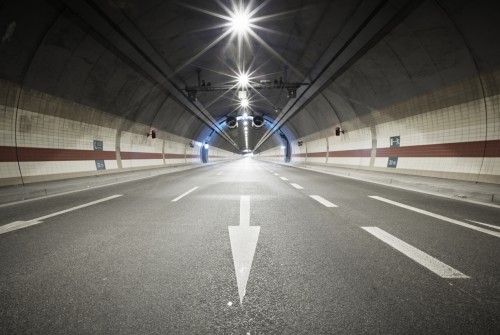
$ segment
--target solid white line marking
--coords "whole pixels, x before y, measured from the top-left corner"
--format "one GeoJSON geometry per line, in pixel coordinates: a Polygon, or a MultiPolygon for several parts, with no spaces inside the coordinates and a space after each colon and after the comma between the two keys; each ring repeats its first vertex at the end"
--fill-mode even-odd
{"type": "Polygon", "coordinates": [[[493,225],[480,222],[472,220],[468,220],[468,221],[478,224],[482,225],[495,229],[500,230],[500,226],[497,226],[493,225]]]}
{"type": "Polygon", "coordinates": [[[479,227],[463,222],[453,219],[437,214],[420,209],[400,203],[391,200],[376,196],[368,196],[371,198],[391,204],[397,206],[413,211],[429,216],[445,221],[464,227],[481,232],[497,237],[500,237],[500,232],[496,232],[492,231],[479,227]]]}
{"type": "Polygon", "coordinates": [[[290,185],[297,189],[303,189],[303,187],[295,183],[290,183],[290,185]]]}
{"type": "Polygon", "coordinates": [[[240,226],[249,226],[250,224],[250,200],[249,196],[241,196],[240,201],[240,226]]]}
{"type": "Polygon", "coordinates": [[[0,227],[0,234],[27,227],[41,223],[43,220],[69,212],[103,202],[117,198],[123,195],[114,195],[109,197],[108,197],[81,205],[77,206],[64,210],[51,214],[36,218],[26,221],[18,221],[7,224],[0,227]]]}
{"type": "Polygon", "coordinates": [[[281,177],[279,178],[285,181],[287,181],[289,180],[285,177],[281,177]]]}
{"type": "Polygon", "coordinates": [[[199,187],[197,186],[184,193],[176,198],[171,201],[174,202],[175,202],[186,196],[197,189],[199,187]]]}
{"type": "Polygon", "coordinates": [[[338,207],[338,206],[332,203],[320,196],[316,195],[310,195],[310,197],[327,207],[338,207]]]}
{"type": "Polygon", "coordinates": [[[426,268],[443,278],[470,278],[468,276],[442,262],[422,251],[397,238],[394,236],[377,227],[361,227],[366,231],[384,242],[426,268]]]}

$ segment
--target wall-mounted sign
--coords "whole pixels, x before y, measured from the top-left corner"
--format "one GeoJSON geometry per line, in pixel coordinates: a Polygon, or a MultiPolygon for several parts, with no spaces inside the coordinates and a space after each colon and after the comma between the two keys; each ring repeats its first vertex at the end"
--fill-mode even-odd
{"type": "Polygon", "coordinates": [[[103,151],[103,141],[98,140],[94,140],[93,143],[93,147],[95,151],[103,151]]]}
{"type": "Polygon", "coordinates": [[[390,168],[395,168],[397,167],[398,157],[389,157],[388,160],[387,167],[390,168]]]}
{"type": "Polygon", "coordinates": [[[394,137],[390,137],[390,147],[399,147],[400,145],[400,136],[392,136],[394,137]]]}
{"type": "Polygon", "coordinates": [[[98,170],[104,170],[106,169],[104,160],[95,160],[96,168],[98,170]]]}

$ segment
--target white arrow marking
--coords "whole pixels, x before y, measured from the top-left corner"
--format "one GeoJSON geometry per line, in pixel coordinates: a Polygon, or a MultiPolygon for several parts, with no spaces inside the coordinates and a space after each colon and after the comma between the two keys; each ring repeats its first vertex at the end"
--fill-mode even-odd
{"type": "Polygon", "coordinates": [[[240,226],[230,226],[228,227],[233,258],[240,301],[241,305],[246,292],[246,288],[253,260],[260,231],[260,226],[250,226],[250,200],[249,196],[241,196],[240,201],[240,226]]]}

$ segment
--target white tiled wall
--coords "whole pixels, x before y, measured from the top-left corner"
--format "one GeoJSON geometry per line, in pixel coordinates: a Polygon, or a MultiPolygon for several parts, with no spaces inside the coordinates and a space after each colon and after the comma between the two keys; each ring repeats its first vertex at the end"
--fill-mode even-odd
{"type": "MultiPolygon", "coordinates": [[[[15,146],[15,138],[14,133],[15,125],[15,112],[13,108],[6,106],[0,105],[0,146],[15,146]]],[[[20,177],[20,173],[19,168],[17,162],[0,162],[0,178],[16,178],[20,177]]]]}
{"type": "MultiPolygon", "coordinates": [[[[415,115],[389,121],[383,111],[372,112],[374,126],[350,130],[348,124],[361,124],[354,119],[346,123],[346,133],[339,136],[328,136],[329,151],[337,151],[367,149],[372,149],[372,137],[375,136],[377,148],[390,148],[390,136],[400,136],[401,147],[407,146],[428,145],[450,143],[461,143],[500,139],[500,96],[496,95],[485,99],[476,100],[415,115]],[[385,120],[377,124],[377,120],[385,120]]],[[[500,158],[478,157],[420,157],[416,158],[408,157],[399,157],[397,168],[399,173],[408,169],[411,173],[422,170],[422,174],[436,172],[436,175],[443,177],[448,173],[450,178],[463,178],[469,180],[475,179],[465,176],[474,175],[497,176],[500,182],[500,158]]],[[[328,157],[328,164],[370,167],[371,157],[328,157]]],[[[321,144],[324,139],[318,139],[303,144],[307,147],[308,153],[327,150],[321,144]]],[[[376,157],[372,167],[389,171],[395,171],[387,167],[387,157],[376,157]]],[[[321,163],[322,158],[312,158],[308,157],[306,162],[321,163]]],[[[296,162],[304,160],[294,156],[292,160],[296,162]]],[[[492,182],[492,178],[488,177],[488,182],[492,182]]],[[[400,111],[407,115],[407,111],[400,111]]],[[[308,136],[314,138],[315,134],[308,136]]]]}
{"type": "Polygon", "coordinates": [[[272,148],[262,152],[257,155],[257,158],[260,159],[268,161],[284,162],[284,149],[281,148],[281,146],[277,146],[279,147],[272,148]]]}
{"type": "Polygon", "coordinates": [[[47,148],[70,149],[93,150],[93,140],[99,140],[103,141],[103,151],[115,151],[115,146],[116,130],[109,128],[61,118],[49,115],[45,115],[23,110],[19,110],[18,114],[17,131],[17,146],[22,147],[47,148]]]}

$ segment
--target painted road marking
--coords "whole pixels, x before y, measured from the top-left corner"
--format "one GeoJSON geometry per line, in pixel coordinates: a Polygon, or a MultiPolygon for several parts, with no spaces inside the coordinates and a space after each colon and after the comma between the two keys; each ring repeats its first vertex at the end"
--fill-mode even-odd
{"type": "Polygon", "coordinates": [[[76,210],[97,204],[103,202],[117,198],[123,195],[114,195],[109,197],[108,197],[81,205],[77,206],[64,210],[54,213],[26,221],[18,221],[7,224],[0,227],[0,234],[6,233],[15,230],[35,225],[43,222],[43,220],[56,216],[70,212],[76,210]]]}
{"type": "Polygon", "coordinates": [[[489,224],[476,221],[472,220],[468,220],[468,221],[478,224],[482,225],[495,229],[500,230],[500,226],[497,226],[489,224]]]}
{"type": "Polygon", "coordinates": [[[327,207],[338,207],[338,206],[332,203],[320,196],[316,195],[310,195],[310,197],[327,207]]]}
{"type": "Polygon", "coordinates": [[[290,183],[290,185],[297,189],[303,189],[303,187],[295,183],[290,183]]]}
{"type": "Polygon", "coordinates": [[[217,173],[217,177],[218,176],[222,175],[222,172],[218,172],[220,173],[217,173]]]}
{"type": "Polygon", "coordinates": [[[391,200],[376,196],[368,196],[371,198],[391,204],[397,206],[413,211],[429,216],[445,221],[467,228],[488,234],[496,237],[500,237],[500,232],[496,232],[492,231],[479,227],[463,222],[453,219],[437,214],[420,209],[400,203],[391,200]]]}
{"type": "Polygon", "coordinates": [[[279,174],[278,173],[274,173],[275,176],[279,176],[279,174]]]}
{"type": "Polygon", "coordinates": [[[288,178],[284,177],[280,177],[281,180],[288,181],[288,178]]]}
{"type": "Polygon", "coordinates": [[[250,200],[249,196],[241,196],[240,199],[240,226],[250,226],[250,200]]]}
{"type": "Polygon", "coordinates": [[[433,257],[401,240],[377,227],[361,227],[366,231],[392,247],[426,268],[443,278],[470,278],[468,276],[433,257]]]}
{"type": "Polygon", "coordinates": [[[186,196],[197,189],[199,187],[197,186],[184,193],[176,198],[172,200],[172,202],[176,202],[182,198],[186,196]]]}
{"type": "Polygon", "coordinates": [[[268,171],[271,173],[273,173],[273,171],[271,170],[268,171]]]}
{"type": "Polygon", "coordinates": [[[255,252],[260,231],[260,226],[250,226],[250,200],[249,196],[241,196],[240,201],[240,226],[229,226],[228,228],[233,259],[240,301],[241,305],[246,292],[246,288],[255,252]]]}

